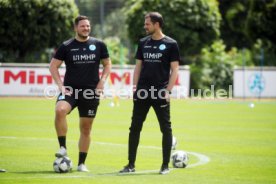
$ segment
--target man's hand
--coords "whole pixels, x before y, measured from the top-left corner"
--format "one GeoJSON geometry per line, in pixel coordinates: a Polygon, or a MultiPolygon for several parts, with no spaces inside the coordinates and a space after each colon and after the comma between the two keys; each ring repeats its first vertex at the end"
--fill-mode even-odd
{"type": "Polygon", "coordinates": [[[166,89],[165,98],[167,102],[170,102],[170,97],[171,91],[170,91],[166,89]]]}
{"type": "Polygon", "coordinates": [[[132,92],[134,93],[137,89],[136,85],[133,85],[132,88],[132,92]]]}
{"type": "Polygon", "coordinates": [[[99,95],[103,94],[104,87],[104,83],[106,83],[102,80],[100,80],[97,85],[96,87],[96,91],[95,91],[97,95],[101,96],[99,95]]]}
{"type": "Polygon", "coordinates": [[[71,96],[73,92],[73,89],[69,87],[64,86],[60,86],[62,87],[59,87],[59,89],[64,97],[66,94],[67,96],[71,96]]]}

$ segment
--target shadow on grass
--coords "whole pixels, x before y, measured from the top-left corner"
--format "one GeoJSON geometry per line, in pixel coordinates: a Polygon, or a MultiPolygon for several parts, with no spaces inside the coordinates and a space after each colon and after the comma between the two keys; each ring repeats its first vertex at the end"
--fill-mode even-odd
{"type": "MultiPolygon", "coordinates": [[[[126,173],[113,172],[103,173],[89,173],[91,172],[86,173],[89,176],[123,176],[138,176],[145,175],[143,176],[150,175],[161,175],[157,172],[152,172],[154,171],[146,172],[141,171],[143,172],[126,173]]],[[[45,171],[24,171],[10,172],[8,173],[23,175],[48,175],[55,174],[56,176],[61,175],[65,175],[70,176],[72,174],[77,174],[75,173],[81,174],[80,172],[74,171],[67,173],[57,173],[53,171],[49,170],[45,171]]],[[[81,173],[84,174],[86,174],[85,173],[81,173]]]]}
{"type": "Polygon", "coordinates": [[[108,173],[101,173],[95,174],[93,175],[104,176],[132,176],[147,175],[159,175],[159,173],[155,172],[140,172],[134,173],[136,172],[132,173],[123,173],[115,172],[112,172],[108,173]]]}
{"type": "Polygon", "coordinates": [[[129,173],[127,174],[118,174],[118,176],[138,176],[145,175],[143,176],[148,175],[161,175],[158,173],[129,173]]]}

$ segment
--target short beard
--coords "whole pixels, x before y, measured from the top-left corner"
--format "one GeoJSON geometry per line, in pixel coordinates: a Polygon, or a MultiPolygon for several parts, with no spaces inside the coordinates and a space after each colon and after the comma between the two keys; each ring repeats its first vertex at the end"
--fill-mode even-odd
{"type": "Polygon", "coordinates": [[[146,31],[147,36],[148,35],[150,35],[154,34],[154,31],[148,32],[150,31],[146,31]]]}
{"type": "Polygon", "coordinates": [[[85,40],[90,36],[88,35],[89,36],[84,36],[80,34],[78,34],[78,37],[84,40],[85,40]]]}

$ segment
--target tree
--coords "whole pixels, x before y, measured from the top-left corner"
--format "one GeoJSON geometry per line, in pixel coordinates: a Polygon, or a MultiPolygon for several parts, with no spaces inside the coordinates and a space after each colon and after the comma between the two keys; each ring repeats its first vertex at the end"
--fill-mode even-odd
{"type": "Polygon", "coordinates": [[[70,38],[73,34],[72,28],[73,20],[78,15],[78,10],[73,0],[58,0],[54,1],[50,0],[0,0],[0,15],[1,19],[0,24],[0,51],[11,55],[15,55],[15,59],[18,59],[17,62],[23,62],[25,57],[29,53],[51,47],[55,47],[61,43],[65,39],[70,38]]]}
{"type": "Polygon", "coordinates": [[[123,45],[118,37],[106,37],[104,40],[104,41],[106,44],[107,45],[111,60],[112,60],[112,64],[117,64],[122,66],[128,63],[128,49],[125,47],[123,45]]]}
{"type": "MultiPolygon", "coordinates": [[[[253,50],[254,55],[259,55],[260,51],[256,47],[256,43],[258,46],[259,47],[261,42],[261,49],[264,49],[265,53],[266,61],[265,65],[276,65],[275,58],[276,60],[276,26],[275,22],[276,14],[276,0],[249,0],[245,1],[235,0],[220,0],[219,6],[222,17],[221,36],[227,46],[227,50],[232,47],[243,48],[249,48],[253,50]]],[[[256,65],[260,61],[255,61],[256,65]]]]}
{"type": "MultiPolygon", "coordinates": [[[[248,19],[248,23],[247,32],[249,36],[253,41],[254,42],[253,49],[254,54],[257,56],[260,56],[263,49],[264,57],[264,61],[265,62],[260,65],[276,66],[276,26],[275,22],[276,14],[276,0],[255,1],[251,0],[250,2],[250,6],[252,10],[251,13],[250,17],[248,19]],[[256,48],[258,44],[259,44],[261,48],[260,49],[256,49],[256,48]]],[[[255,63],[258,65],[260,64],[260,58],[256,57],[255,63]]]]}
{"type": "Polygon", "coordinates": [[[219,7],[221,13],[222,19],[221,28],[220,26],[221,33],[221,37],[224,41],[228,49],[232,48],[230,47],[245,48],[243,47],[249,48],[251,44],[250,41],[247,36],[245,28],[245,23],[247,19],[248,9],[248,1],[232,0],[220,0],[219,7]]]}
{"type": "Polygon", "coordinates": [[[222,40],[217,40],[211,45],[207,47],[202,49],[200,56],[191,66],[191,89],[210,89],[211,85],[214,85],[215,90],[221,89],[225,89],[225,90],[229,89],[229,85],[233,85],[233,72],[234,66],[242,66],[243,62],[245,62],[249,65],[253,66],[251,53],[249,50],[245,49],[241,51],[235,48],[231,48],[228,52],[225,45],[222,40]]]}
{"type": "MultiPolygon", "coordinates": [[[[124,0],[75,0],[76,3],[79,9],[80,14],[88,16],[91,21],[92,25],[92,26],[97,25],[98,28],[99,26],[99,31],[95,34],[98,34],[97,37],[101,37],[103,39],[107,37],[105,30],[105,26],[109,25],[106,21],[108,17],[113,11],[122,7],[124,3],[124,0]]],[[[122,17],[118,17],[116,18],[120,18],[122,17]]],[[[113,35],[114,37],[114,33],[113,31],[113,35]]]]}
{"type": "MultiPolygon", "coordinates": [[[[115,36],[119,38],[120,40],[125,46],[129,44],[129,39],[127,36],[127,27],[125,23],[126,21],[126,17],[121,15],[125,14],[124,13],[123,11],[124,9],[122,8],[120,9],[113,10],[113,12],[108,15],[105,19],[105,25],[103,26],[103,30],[105,38],[108,37],[113,37],[115,36]]],[[[103,25],[97,24],[92,28],[93,30],[93,34],[100,36],[101,34],[101,26],[103,25]]]]}
{"type": "Polygon", "coordinates": [[[137,43],[138,39],[146,35],[143,29],[144,20],[144,16],[147,12],[152,11],[156,11],[160,12],[163,16],[165,23],[164,32],[169,36],[177,40],[180,48],[181,55],[185,57],[195,55],[200,53],[201,48],[212,43],[219,35],[220,16],[217,3],[213,0],[172,0],[168,1],[156,0],[134,0],[128,2],[127,20],[129,35],[131,40],[135,43],[137,43]]]}
{"type": "Polygon", "coordinates": [[[264,40],[269,41],[275,45],[276,45],[276,26],[275,22],[276,14],[276,0],[255,1],[251,0],[252,6],[251,4],[252,8],[253,9],[249,20],[248,33],[255,40],[260,38],[260,39],[264,40]]]}
{"type": "Polygon", "coordinates": [[[108,49],[109,50],[111,59],[113,64],[129,64],[132,58],[129,58],[129,52],[130,54],[128,47],[130,46],[130,42],[128,37],[127,34],[127,27],[125,23],[125,21],[126,17],[121,15],[124,15],[123,8],[121,9],[116,9],[105,18],[105,23],[104,27],[101,28],[102,25],[98,24],[94,26],[93,30],[93,34],[97,35],[101,35],[101,31],[103,30],[105,36],[104,40],[107,45],[108,49]]]}

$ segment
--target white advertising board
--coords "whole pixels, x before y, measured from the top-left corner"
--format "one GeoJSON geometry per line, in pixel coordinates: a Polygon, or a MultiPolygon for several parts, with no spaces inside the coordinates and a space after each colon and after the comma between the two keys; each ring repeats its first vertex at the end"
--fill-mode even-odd
{"type": "MultiPolygon", "coordinates": [[[[45,97],[55,96],[59,93],[56,86],[54,81],[51,76],[47,65],[39,66],[38,65],[34,66],[28,65],[27,67],[22,65],[18,66],[15,65],[11,66],[5,66],[1,65],[0,68],[0,96],[47,96],[45,97]]],[[[114,66],[108,80],[105,85],[105,90],[104,92],[105,96],[111,96],[115,95],[121,97],[132,96],[132,82],[134,66],[127,66],[122,68],[114,66]]],[[[188,97],[189,93],[189,89],[190,73],[189,69],[185,68],[181,68],[179,72],[178,78],[175,85],[172,96],[177,97],[183,98],[188,97]]],[[[65,68],[61,66],[60,71],[61,76],[64,76],[65,68]]]]}
{"type": "Polygon", "coordinates": [[[238,68],[234,70],[234,97],[253,98],[271,98],[271,97],[275,98],[276,96],[276,68],[274,67],[264,67],[262,68],[238,68]]]}

